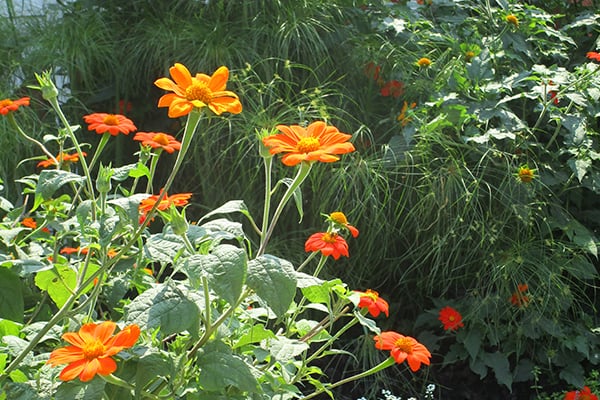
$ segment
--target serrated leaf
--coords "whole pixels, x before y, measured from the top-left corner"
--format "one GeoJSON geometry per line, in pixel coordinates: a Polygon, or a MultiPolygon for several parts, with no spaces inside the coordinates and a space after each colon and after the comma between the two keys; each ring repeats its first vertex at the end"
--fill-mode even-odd
{"type": "Polygon", "coordinates": [[[36,197],[40,196],[44,200],[49,200],[55,192],[65,184],[73,182],[83,182],[85,178],[68,171],[52,169],[48,169],[40,172],[36,188],[36,197]]]}
{"type": "Polygon", "coordinates": [[[78,380],[74,381],[62,382],[58,387],[54,399],[57,400],[100,400],[103,398],[104,390],[106,383],[103,379],[97,378],[85,383],[78,380]]]}
{"type": "Polygon", "coordinates": [[[265,329],[264,325],[259,324],[257,325],[253,325],[251,329],[239,338],[237,342],[233,346],[234,349],[249,344],[254,343],[258,343],[266,339],[273,339],[277,337],[271,330],[265,329]]]}
{"type": "Polygon", "coordinates": [[[4,318],[16,322],[23,322],[24,303],[20,277],[12,271],[6,268],[0,268],[0,318],[4,318]]]}
{"type": "Polygon", "coordinates": [[[142,293],[125,306],[125,314],[124,318],[127,323],[135,323],[149,331],[160,328],[161,333],[165,336],[175,333],[179,333],[189,329],[193,335],[198,332],[199,310],[194,301],[188,298],[184,292],[172,282],[162,284],[158,284],[142,293]]]}
{"type": "Polygon", "coordinates": [[[585,372],[583,368],[580,364],[576,362],[571,362],[559,372],[559,377],[564,380],[570,385],[574,387],[581,388],[585,385],[585,372]]]}
{"type": "Polygon", "coordinates": [[[296,278],[295,271],[292,265],[289,261],[270,255],[263,255],[248,262],[248,270],[247,285],[256,292],[259,297],[264,300],[277,316],[283,315],[288,309],[294,297],[296,290],[296,278]]]}
{"type": "Polygon", "coordinates": [[[300,355],[311,347],[306,343],[301,341],[284,337],[278,337],[273,340],[267,340],[265,344],[271,355],[278,361],[282,362],[294,360],[294,358],[300,355]]]}
{"type": "Polygon", "coordinates": [[[253,392],[257,390],[258,384],[249,366],[239,357],[230,353],[226,347],[222,345],[215,345],[211,346],[206,346],[202,355],[198,357],[197,363],[201,371],[198,377],[198,381],[203,388],[208,391],[221,391],[228,386],[232,386],[242,391],[253,392]]]}
{"type": "Polygon", "coordinates": [[[495,375],[497,381],[506,386],[510,390],[512,389],[512,385],[513,379],[512,374],[510,370],[510,365],[508,359],[506,355],[500,352],[493,353],[483,353],[482,358],[487,366],[491,367],[495,375]]]}
{"type": "Polygon", "coordinates": [[[246,254],[244,250],[231,245],[219,245],[212,250],[210,255],[194,255],[186,259],[180,270],[189,278],[191,285],[198,289],[202,284],[202,277],[207,278],[210,287],[216,294],[224,299],[232,306],[236,304],[242,292],[244,283],[246,278],[247,262],[246,254]]]}

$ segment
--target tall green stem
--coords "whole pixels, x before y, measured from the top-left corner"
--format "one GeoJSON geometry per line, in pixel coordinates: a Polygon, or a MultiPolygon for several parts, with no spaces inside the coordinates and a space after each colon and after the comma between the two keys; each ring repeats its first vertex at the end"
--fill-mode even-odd
{"type": "Polygon", "coordinates": [[[309,395],[302,398],[304,400],[308,400],[314,398],[323,393],[330,390],[347,383],[372,375],[381,371],[395,364],[395,360],[391,357],[388,358],[376,366],[368,370],[363,372],[341,380],[316,391],[309,395]]]}
{"type": "Polygon", "coordinates": [[[308,162],[302,162],[295,177],[284,194],[273,216],[266,232],[264,231],[259,249],[257,253],[257,257],[263,254],[269,239],[273,232],[275,226],[284,208],[294,193],[306,179],[311,169],[312,163],[308,162]]]}

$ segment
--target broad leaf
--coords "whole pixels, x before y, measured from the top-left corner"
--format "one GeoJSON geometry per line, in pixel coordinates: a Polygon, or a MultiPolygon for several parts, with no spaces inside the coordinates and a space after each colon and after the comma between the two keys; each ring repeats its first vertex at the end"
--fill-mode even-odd
{"type": "Polygon", "coordinates": [[[23,322],[24,304],[20,277],[8,268],[0,268],[0,318],[4,318],[12,321],[23,322]]]}
{"type": "Polygon", "coordinates": [[[292,265],[289,261],[270,255],[263,255],[248,262],[248,272],[247,285],[256,292],[259,297],[264,300],[277,316],[283,315],[288,309],[293,299],[296,289],[296,278],[295,271],[292,265]]]}
{"type": "Polygon", "coordinates": [[[232,386],[242,391],[253,392],[257,390],[258,385],[250,367],[238,356],[231,354],[231,350],[227,346],[220,343],[214,343],[208,346],[205,346],[204,351],[198,359],[198,365],[201,371],[198,377],[199,384],[206,390],[211,391],[221,391],[228,386],[232,386]]]}
{"type": "Polygon", "coordinates": [[[97,378],[85,383],[78,380],[75,381],[63,382],[59,385],[55,395],[55,400],[100,400],[103,398],[104,390],[106,383],[103,379],[97,378]]]}

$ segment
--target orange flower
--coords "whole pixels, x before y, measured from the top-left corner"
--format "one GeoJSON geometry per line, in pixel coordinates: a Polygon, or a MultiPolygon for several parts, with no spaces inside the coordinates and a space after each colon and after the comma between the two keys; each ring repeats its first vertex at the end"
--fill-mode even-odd
{"type": "MultiPolygon", "coordinates": [[[[192,195],[192,193],[183,193],[179,194],[175,194],[171,196],[165,195],[158,205],[157,210],[161,211],[165,211],[172,205],[179,207],[188,204],[188,200],[192,195]]],[[[139,211],[145,216],[154,206],[158,199],[160,195],[153,195],[141,201],[139,207],[139,211]]],[[[159,192],[162,193],[162,190],[159,192]]]]}
{"type": "Polygon", "coordinates": [[[397,363],[403,363],[406,359],[412,372],[419,370],[422,364],[429,365],[431,355],[427,348],[412,337],[404,336],[396,332],[390,331],[385,331],[374,337],[376,348],[382,350],[390,350],[390,353],[397,363]]]}
{"type": "Polygon", "coordinates": [[[521,166],[518,171],[518,176],[522,183],[528,183],[532,182],[535,177],[535,171],[532,169],[528,168],[528,166],[521,166]]]}
{"type": "Polygon", "coordinates": [[[133,139],[137,141],[140,141],[143,146],[148,146],[154,148],[160,148],[171,154],[176,150],[180,150],[182,144],[172,136],[164,133],[156,132],[137,132],[133,139]]]}
{"type": "Polygon", "coordinates": [[[530,301],[529,296],[522,294],[528,290],[528,285],[526,284],[519,284],[518,286],[518,290],[511,295],[510,299],[509,299],[512,304],[518,307],[524,307],[528,305],[529,301],[530,301]]]}
{"type": "Polygon", "coordinates": [[[93,379],[96,374],[105,375],[111,375],[117,368],[116,362],[112,357],[124,349],[134,346],[140,334],[140,328],[135,324],[129,325],[113,336],[116,325],[113,321],[106,321],[99,324],[89,323],[82,326],[78,332],[68,332],[62,335],[63,339],[72,345],[66,347],[53,350],[47,363],[53,366],[68,364],[60,373],[59,378],[65,382],[79,377],[82,382],[87,382],[93,379]]]}
{"type": "Polygon", "coordinates": [[[162,89],[173,92],[162,96],[159,100],[158,107],[169,107],[168,116],[172,118],[182,117],[190,113],[194,107],[200,108],[207,107],[217,115],[226,112],[237,114],[242,111],[242,106],[237,95],[230,91],[225,90],[229,74],[228,68],[224,66],[220,67],[210,76],[198,72],[193,78],[188,69],[179,62],[169,69],[172,79],[166,78],[161,78],[155,81],[155,85],[162,89]]]}
{"type": "Polygon", "coordinates": [[[328,219],[334,223],[335,225],[339,225],[344,228],[348,230],[355,239],[359,234],[359,232],[357,228],[349,224],[346,217],[344,213],[338,211],[330,214],[328,219]]]}
{"type": "Polygon", "coordinates": [[[335,162],[340,159],[335,155],[349,153],[355,150],[354,146],[348,141],[352,136],[340,132],[336,127],[327,125],[322,121],[317,121],[312,123],[306,128],[296,125],[287,126],[279,124],[276,128],[282,133],[269,136],[262,139],[265,146],[269,148],[270,154],[286,153],[282,158],[282,162],[288,166],[294,166],[303,161],[335,162]]]}
{"type": "Polygon", "coordinates": [[[59,252],[60,254],[64,254],[69,255],[74,253],[78,253],[80,251],[80,247],[75,248],[73,247],[63,247],[59,252]]]}
{"type": "Polygon", "coordinates": [[[108,131],[113,137],[121,133],[126,135],[138,129],[136,127],[132,121],[123,115],[119,114],[94,113],[84,116],[84,120],[88,125],[88,130],[95,130],[98,134],[102,134],[108,131]]]}
{"type": "Polygon", "coordinates": [[[389,306],[386,300],[382,299],[377,292],[367,288],[366,292],[355,291],[360,295],[360,299],[358,305],[359,308],[367,308],[370,314],[375,318],[379,316],[382,311],[389,318],[389,306]]]}
{"type": "Polygon", "coordinates": [[[517,28],[519,27],[519,23],[518,19],[515,15],[511,14],[510,14],[505,17],[506,22],[513,25],[516,29],[517,28]]]}
{"type": "MultiPolygon", "coordinates": [[[[76,153],[70,154],[66,153],[62,153],[56,156],[56,160],[63,163],[63,165],[67,165],[73,162],[79,162],[79,155],[76,153]]],[[[50,166],[55,165],[54,160],[50,159],[40,161],[37,165],[38,167],[45,168],[50,166]]],[[[88,153],[82,152],[83,156],[87,156],[88,153]]]]}
{"type": "Polygon", "coordinates": [[[444,330],[456,330],[461,327],[465,327],[462,321],[462,315],[456,310],[450,306],[446,306],[440,310],[438,319],[442,322],[444,330]]]}
{"type": "Polygon", "coordinates": [[[37,224],[35,220],[34,219],[30,217],[26,217],[21,221],[21,225],[28,228],[35,229],[37,228],[37,224]]]}
{"type": "Polygon", "coordinates": [[[381,67],[377,65],[373,62],[371,60],[365,67],[364,72],[366,76],[376,81],[379,81],[380,77],[381,67]]]}
{"type": "Polygon", "coordinates": [[[584,386],[583,390],[573,391],[567,392],[565,395],[564,400],[598,400],[598,396],[591,392],[590,388],[588,386],[584,386]]]}
{"type": "Polygon", "coordinates": [[[305,243],[305,252],[312,252],[321,251],[322,255],[327,256],[332,255],[335,260],[339,259],[343,255],[349,258],[348,245],[344,238],[334,232],[319,232],[310,236],[305,243]]]}
{"type": "Polygon", "coordinates": [[[600,54],[596,52],[587,52],[586,55],[586,57],[592,60],[594,60],[600,62],[600,54]]]}
{"type": "MultiPolygon", "coordinates": [[[[403,106],[400,113],[397,118],[397,119],[401,124],[402,127],[406,126],[412,119],[412,118],[406,116],[406,112],[408,111],[409,105],[407,101],[403,101],[403,106]]],[[[413,102],[410,104],[410,108],[413,109],[416,107],[416,104],[417,103],[413,102]]]]}
{"type": "Polygon", "coordinates": [[[10,112],[14,112],[21,106],[29,106],[30,102],[30,97],[24,97],[16,100],[4,99],[0,100],[0,114],[6,115],[10,112]]]}
{"type": "Polygon", "coordinates": [[[400,97],[404,92],[404,84],[396,80],[385,82],[384,86],[380,90],[380,94],[385,97],[392,96],[396,98],[400,97]]]}
{"type": "Polygon", "coordinates": [[[430,66],[432,62],[429,58],[423,57],[418,60],[417,63],[419,67],[428,67],[430,66]]]}

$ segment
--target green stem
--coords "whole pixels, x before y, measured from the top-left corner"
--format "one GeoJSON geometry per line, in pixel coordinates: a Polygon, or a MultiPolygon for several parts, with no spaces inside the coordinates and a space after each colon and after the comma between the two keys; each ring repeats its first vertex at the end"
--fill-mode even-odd
{"type": "Polygon", "coordinates": [[[97,161],[99,157],[107,143],[111,135],[109,132],[105,132],[102,136],[97,148],[91,161],[90,160],[89,169],[91,170],[97,161]]]}
{"type": "Polygon", "coordinates": [[[319,252],[311,252],[310,254],[302,264],[297,268],[297,272],[301,271],[318,253],[319,252]]]}
{"type": "Polygon", "coordinates": [[[162,149],[158,149],[160,150],[151,157],[150,172],[150,177],[148,180],[146,188],[146,193],[153,193],[153,186],[152,177],[154,177],[159,157],[162,151],[162,149]]]}
{"type": "Polygon", "coordinates": [[[388,358],[376,366],[368,370],[363,372],[341,380],[316,391],[309,395],[302,398],[304,400],[308,400],[314,398],[323,393],[330,390],[342,385],[371,375],[381,371],[395,364],[395,360],[391,357],[388,358]]]}
{"type": "Polygon", "coordinates": [[[18,133],[26,139],[37,145],[54,163],[58,168],[59,162],[49,151],[42,143],[26,134],[20,127],[14,118],[13,113],[9,112],[7,115],[9,123],[13,126],[18,133]]]}
{"type": "MultiPolygon", "coordinates": [[[[98,375],[108,383],[117,386],[127,389],[131,391],[135,391],[136,387],[125,381],[121,379],[111,374],[109,375],[98,375]]],[[[155,400],[160,400],[160,397],[140,389],[140,394],[142,398],[149,398],[155,400]]]]}
{"type": "Polygon", "coordinates": [[[272,181],[271,177],[272,173],[272,156],[267,158],[263,158],[264,165],[265,181],[265,191],[263,213],[262,227],[260,232],[261,238],[260,244],[259,248],[262,247],[265,240],[265,235],[262,234],[268,230],[268,225],[270,213],[270,209],[272,194],[272,181]]]}
{"type": "Polygon", "coordinates": [[[275,211],[268,228],[266,232],[263,231],[263,235],[259,249],[257,252],[257,257],[264,254],[268,241],[273,232],[275,226],[284,208],[298,187],[304,182],[310,171],[312,163],[308,162],[302,162],[298,171],[292,182],[284,194],[276,210],[275,211]]]}

